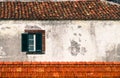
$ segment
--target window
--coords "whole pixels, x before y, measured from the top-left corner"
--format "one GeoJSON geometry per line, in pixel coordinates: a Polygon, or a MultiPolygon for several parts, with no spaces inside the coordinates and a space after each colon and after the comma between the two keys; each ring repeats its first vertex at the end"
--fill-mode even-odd
{"type": "Polygon", "coordinates": [[[45,50],[45,31],[39,30],[40,31],[33,30],[35,31],[31,30],[30,32],[30,30],[22,34],[22,52],[27,52],[27,54],[44,54],[45,50]]]}

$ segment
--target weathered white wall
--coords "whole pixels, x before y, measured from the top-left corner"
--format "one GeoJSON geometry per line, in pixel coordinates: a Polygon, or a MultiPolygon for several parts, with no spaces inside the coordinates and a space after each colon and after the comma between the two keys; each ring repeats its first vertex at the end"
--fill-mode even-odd
{"type": "Polygon", "coordinates": [[[3,61],[120,61],[120,21],[1,21],[0,24],[0,60],[3,61]],[[24,33],[24,28],[30,26],[37,26],[46,31],[46,49],[45,54],[39,55],[38,54],[34,55],[26,55],[25,53],[21,52],[21,33],[24,33]]]}

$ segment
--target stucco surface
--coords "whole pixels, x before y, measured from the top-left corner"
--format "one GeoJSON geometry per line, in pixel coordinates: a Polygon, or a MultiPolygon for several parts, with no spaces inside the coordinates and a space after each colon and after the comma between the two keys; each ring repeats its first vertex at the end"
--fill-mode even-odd
{"type": "Polygon", "coordinates": [[[83,21],[74,21],[70,20],[62,21],[24,21],[20,20],[22,21],[0,21],[0,61],[120,61],[120,29],[119,24],[120,26],[120,21],[83,21]],[[46,31],[46,36],[45,34],[46,40],[46,49],[45,54],[39,55],[41,54],[36,54],[26,55],[26,53],[21,52],[21,34],[24,33],[24,29],[31,26],[36,27],[38,27],[46,31]]]}

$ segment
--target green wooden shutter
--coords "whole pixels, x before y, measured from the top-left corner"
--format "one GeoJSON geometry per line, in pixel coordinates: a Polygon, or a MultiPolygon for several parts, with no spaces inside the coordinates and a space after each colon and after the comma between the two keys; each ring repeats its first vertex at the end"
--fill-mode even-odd
{"type": "Polygon", "coordinates": [[[36,36],[36,52],[41,53],[42,53],[42,34],[41,33],[37,33],[36,36]]]}
{"type": "Polygon", "coordinates": [[[22,52],[24,52],[28,51],[28,34],[27,33],[23,33],[22,36],[22,43],[21,48],[22,46],[22,52]]]}

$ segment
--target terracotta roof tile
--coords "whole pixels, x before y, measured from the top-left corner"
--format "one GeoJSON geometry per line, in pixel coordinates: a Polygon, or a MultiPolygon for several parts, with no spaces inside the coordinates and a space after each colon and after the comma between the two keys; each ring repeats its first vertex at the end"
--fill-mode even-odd
{"type": "Polygon", "coordinates": [[[33,78],[35,77],[42,78],[40,77],[49,78],[53,77],[58,78],[58,77],[61,78],[70,77],[75,78],[73,77],[82,78],[119,78],[120,76],[120,62],[25,62],[27,63],[21,62],[0,62],[0,78],[5,78],[3,77],[7,78],[6,77],[12,78],[16,77],[15,78],[21,77],[20,78],[28,77],[33,78]]]}
{"type": "Polygon", "coordinates": [[[120,6],[111,4],[109,3],[98,1],[65,1],[63,2],[0,2],[0,19],[7,19],[7,20],[11,19],[15,19],[20,20],[18,19],[27,20],[52,20],[50,19],[59,20],[71,20],[69,19],[76,20],[74,19],[83,20],[89,20],[93,19],[95,20],[100,19],[104,20],[105,19],[120,19],[120,6]]]}

